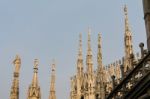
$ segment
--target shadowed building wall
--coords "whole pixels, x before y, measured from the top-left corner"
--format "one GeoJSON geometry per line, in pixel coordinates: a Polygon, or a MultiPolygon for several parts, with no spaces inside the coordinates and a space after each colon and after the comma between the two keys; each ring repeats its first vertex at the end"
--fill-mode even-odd
{"type": "Polygon", "coordinates": [[[144,14],[145,23],[147,35],[147,44],[149,52],[150,50],[150,0],[143,0],[143,4],[144,14]]]}

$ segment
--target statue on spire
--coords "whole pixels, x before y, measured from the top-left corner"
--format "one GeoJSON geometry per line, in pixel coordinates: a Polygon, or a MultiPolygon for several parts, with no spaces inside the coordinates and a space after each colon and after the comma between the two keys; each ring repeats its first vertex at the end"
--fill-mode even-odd
{"type": "Polygon", "coordinates": [[[34,70],[32,82],[29,86],[28,90],[28,94],[27,99],[41,99],[41,94],[40,87],[38,83],[38,74],[37,76],[38,70],[38,66],[39,62],[38,59],[35,59],[34,62],[34,69],[33,67],[34,70]]]}
{"type": "Polygon", "coordinates": [[[14,61],[13,62],[15,66],[14,76],[12,85],[10,95],[10,99],[19,99],[19,72],[21,65],[21,60],[19,56],[17,54],[16,57],[14,61]]]}
{"type": "Polygon", "coordinates": [[[37,60],[39,59],[35,59],[34,62],[34,72],[37,72],[38,68],[39,61],[37,60]]]}
{"type": "Polygon", "coordinates": [[[80,33],[79,38],[79,54],[78,52],[79,56],[81,54],[82,56],[82,33],[80,33]]]}
{"type": "Polygon", "coordinates": [[[19,56],[17,54],[16,57],[14,61],[13,62],[14,66],[15,64],[15,71],[13,72],[18,73],[19,73],[20,68],[21,64],[21,60],[19,56]]]}
{"type": "Polygon", "coordinates": [[[50,88],[50,92],[49,99],[56,99],[56,95],[55,86],[55,70],[56,64],[55,66],[55,62],[54,59],[51,67],[51,79],[50,88]]]}

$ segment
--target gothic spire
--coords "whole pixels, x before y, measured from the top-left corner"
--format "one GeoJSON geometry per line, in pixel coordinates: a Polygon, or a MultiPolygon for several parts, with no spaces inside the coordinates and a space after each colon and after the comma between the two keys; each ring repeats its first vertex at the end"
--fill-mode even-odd
{"type": "Polygon", "coordinates": [[[98,48],[97,59],[98,67],[98,71],[101,71],[103,69],[102,62],[102,54],[101,41],[101,34],[99,32],[98,37],[98,48]]]}
{"type": "Polygon", "coordinates": [[[124,72],[126,72],[128,68],[131,69],[131,65],[130,58],[131,54],[133,54],[133,50],[132,39],[132,34],[130,30],[128,16],[128,12],[126,4],[124,8],[125,20],[125,32],[124,36],[125,48],[125,61],[124,72]]]}
{"type": "Polygon", "coordinates": [[[51,72],[51,77],[50,90],[50,94],[49,99],[56,99],[56,95],[55,86],[55,73],[56,75],[55,70],[55,66],[56,68],[55,62],[52,63],[51,72]]]}
{"type": "Polygon", "coordinates": [[[78,53],[77,66],[77,73],[78,75],[79,73],[80,77],[83,72],[83,61],[82,48],[82,34],[80,32],[79,39],[79,49],[78,53]]]}
{"type": "Polygon", "coordinates": [[[101,35],[99,32],[98,37],[98,47],[97,60],[98,67],[96,68],[98,68],[97,71],[97,80],[96,78],[97,82],[96,80],[97,84],[96,82],[97,85],[96,85],[98,89],[97,90],[99,93],[99,97],[101,97],[101,99],[105,99],[105,91],[104,87],[105,89],[104,85],[104,81],[103,76],[104,74],[102,60],[102,49],[101,46],[102,46],[101,42],[102,44],[101,39],[101,35]]]}
{"type": "Polygon", "coordinates": [[[34,71],[32,82],[30,86],[29,85],[28,94],[28,98],[26,99],[34,99],[32,98],[37,99],[41,99],[41,95],[40,88],[38,84],[38,75],[37,77],[38,69],[38,59],[35,59],[34,62],[34,69],[33,67],[34,71]]]}
{"type": "Polygon", "coordinates": [[[125,21],[125,35],[131,35],[131,32],[129,26],[128,13],[127,6],[125,5],[124,9],[125,21]]]}
{"type": "Polygon", "coordinates": [[[15,66],[14,77],[11,89],[10,98],[11,99],[19,99],[19,72],[21,64],[21,60],[19,56],[17,54],[16,57],[14,61],[13,62],[15,66]]]}
{"type": "Polygon", "coordinates": [[[91,31],[92,30],[88,29],[88,46],[86,59],[87,71],[87,72],[91,74],[93,71],[93,64],[92,55],[91,42],[91,31]]]}

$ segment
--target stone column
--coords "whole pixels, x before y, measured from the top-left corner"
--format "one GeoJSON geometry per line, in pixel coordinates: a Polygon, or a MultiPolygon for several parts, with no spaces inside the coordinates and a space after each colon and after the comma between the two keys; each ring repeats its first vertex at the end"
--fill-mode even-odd
{"type": "Polygon", "coordinates": [[[150,51],[150,0],[143,0],[143,4],[144,14],[145,25],[147,34],[147,41],[148,51],[150,51]]]}

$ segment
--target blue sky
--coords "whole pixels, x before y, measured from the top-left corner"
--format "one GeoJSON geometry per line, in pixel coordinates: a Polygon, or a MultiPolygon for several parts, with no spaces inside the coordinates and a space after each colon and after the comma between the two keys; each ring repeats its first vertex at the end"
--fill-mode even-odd
{"type": "Polygon", "coordinates": [[[102,34],[102,38],[103,64],[108,64],[117,60],[121,58],[124,54],[124,37],[124,20],[123,5],[127,3],[129,15],[129,21],[133,37],[134,49],[135,52],[140,51],[138,46],[140,42],[146,42],[146,36],[143,15],[142,0],[0,0],[0,64],[0,97],[4,99],[9,99],[10,89],[12,84],[12,80],[14,67],[12,62],[16,55],[19,54],[22,60],[22,63],[20,73],[20,99],[26,99],[28,87],[31,82],[33,73],[33,62],[35,58],[38,58],[40,62],[39,65],[39,71],[38,75],[41,88],[42,95],[42,99],[47,99],[49,95],[50,75],[50,67],[53,57],[56,61],[56,68],[57,76],[56,83],[57,99],[69,99],[70,83],[70,77],[76,73],[76,60],[78,49],[78,45],[79,33],[82,32],[83,42],[83,47],[84,63],[85,61],[86,52],[87,46],[87,31],[89,26],[92,31],[91,35],[92,41],[92,46],[94,61],[94,68],[96,69],[97,38],[98,33],[101,32],[102,34]]]}

